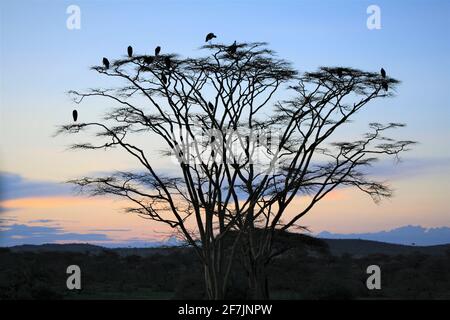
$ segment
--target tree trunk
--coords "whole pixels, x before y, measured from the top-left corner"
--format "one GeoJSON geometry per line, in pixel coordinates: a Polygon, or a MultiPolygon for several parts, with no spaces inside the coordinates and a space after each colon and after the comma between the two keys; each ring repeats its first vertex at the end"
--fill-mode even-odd
{"type": "Polygon", "coordinates": [[[244,246],[244,264],[247,270],[249,286],[249,298],[256,300],[268,300],[269,298],[268,278],[267,267],[269,262],[272,245],[272,233],[256,233],[252,225],[249,229],[246,248],[244,246]]]}
{"type": "Polygon", "coordinates": [[[249,287],[250,299],[255,300],[269,300],[268,280],[265,263],[255,262],[250,269],[249,276],[249,287]]]}
{"type": "MultiPolygon", "coordinates": [[[[227,286],[227,277],[223,267],[224,262],[223,259],[223,247],[217,243],[204,249],[204,255],[205,259],[203,262],[204,266],[205,282],[207,297],[210,300],[221,300],[225,299],[226,290],[227,286]]],[[[231,260],[233,259],[233,255],[230,255],[226,258],[231,260]]]]}
{"type": "Polygon", "coordinates": [[[209,264],[204,266],[205,282],[207,296],[208,300],[220,300],[224,299],[223,295],[222,284],[221,286],[222,281],[220,281],[220,275],[218,275],[214,269],[214,267],[209,264]]]}

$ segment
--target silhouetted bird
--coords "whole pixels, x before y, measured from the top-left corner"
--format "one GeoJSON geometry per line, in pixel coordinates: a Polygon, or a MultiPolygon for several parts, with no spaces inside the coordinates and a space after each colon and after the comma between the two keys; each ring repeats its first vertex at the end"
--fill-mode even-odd
{"type": "Polygon", "coordinates": [[[102,61],[105,68],[105,69],[109,69],[110,64],[108,59],[104,57],[103,56],[103,60],[102,61]]]}
{"type": "Polygon", "coordinates": [[[127,51],[129,57],[132,57],[133,53],[133,48],[130,46],[128,46],[127,51]]]}
{"type": "Polygon", "coordinates": [[[342,69],[338,69],[337,72],[339,78],[342,78],[343,74],[342,69]]]}
{"type": "Polygon", "coordinates": [[[381,68],[380,72],[382,77],[385,78],[386,76],[386,70],[385,72],[384,68],[381,68]]]}
{"type": "Polygon", "coordinates": [[[165,62],[166,68],[169,69],[170,69],[171,65],[171,62],[170,57],[166,56],[164,60],[165,62]]]}
{"type": "Polygon", "coordinates": [[[208,102],[208,106],[211,111],[215,110],[214,109],[214,105],[210,102],[208,102]]]}
{"type": "Polygon", "coordinates": [[[167,84],[167,78],[163,72],[161,75],[161,79],[164,84],[167,84]]]}
{"type": "Polygon", "coordinates": [[[154,59],[154,58],[149,56],[145,56],[144,59],[144,63],[149,64],[153,63],[154,59]]]}
{"type": "Polygon", "coordinates": [[[385,80],[382,84],[382,88],[386,91],[388,91],[388,84],[385,80]]]}
{"type": "Polygon", "coordinates": [[[161,50],[161,47],[159,46],[158,45],[155,49],[155,56],[158,56],[161,50]]]}
{"type": "Polygon", "coordinates": [[[211,32],[212,33],[208,33],[206,37],[205,42],[207,42],[213,39],[213,38],[217,38],[215,34],[211,32]]]}
{"type": "Polygon", "coordinates": [[[235,54],[237,50],[237,44],[235,40],[234,42],[228,49],[228,53],[231,54],[235,54]]]}
{"type": "Polygon", "coordinates": [[[76,122],[78,117],[78,113],[77,110],[73,110],[72,114],[74,122],[76,122]]]}

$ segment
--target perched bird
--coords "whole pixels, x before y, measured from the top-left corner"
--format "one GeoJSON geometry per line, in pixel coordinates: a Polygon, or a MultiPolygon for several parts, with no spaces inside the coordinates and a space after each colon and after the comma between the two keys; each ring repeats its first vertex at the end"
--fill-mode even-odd
{"type": "Polygon", "coordinates": [[[215,34],[211,32],[212,33],[208,33],[206,37],[205,42],[207,42],[213,39],[213,38],[217,38],[215,34]]]}
{"type": "Polygon", "coordinates": [[[237,44],[235,40],[234,42],[228,49],[228,53],[231,54],[235,54],[237,50],[237,44]]]}
{"type": "Polygon", "coordinates": [[[153,63],[154,59],[153,57],[149,56],[145,56],[144,59],[144,63],[149,64],[153,63]]]}
{"type": "Polygon", "coordinates": [[[127,51],[129,57],[132,57],[133,53],[133,48],[130,46],[128,46],[127,51]]]}
{"type": "Polygon", "coordinates": [[[385,80],[382,84],[382,88],[386,91],[388,91],[388,85],[386,81],[385,80]]]}
{"type": "Polygon", "coordinates": [[[158,45],[155,49],[155,56],[158,56],[161,50],[161,47],[159,46],[158,45]]]}
{"type": "Polygon", "coordinates": [[[164,84],[167,84],[167,78],[165,74],[163,72],[161,75],[161,79],[164,84]]]}
{"type": "Polygon", "coordinates": [[[105,68],[105,69],[109,69],[110,64],[108,59],[104,57],[103,56],[103,60],[102,61],[105,68]]]}
{"type": "Polygon", "coordinates": [[[341,78],[342,78],[343,74],[342,69],[339,68],[337,71],[338,77],[341,78]]]}
{"type": "Polygon", "coordinates": [[[380,72],[382,77],[385,78],[386,76],[386,70],[385,72],[384,68],[381,68],[380,72]]]}
{"type": "Polygon", "coordinates": [[[78,117],[78,113],[77,110],[73,110],[72,114],[74,122],[76,122],[78,117]]]}
{"type": "Polygon", "coordinates": [[[169,69],[170,69],[171,65],[171,61],[169,56],[166,56],[164,60],[165,62],[166,68],[169,69]]]}
{"type": "Polygon", "coordinates": [[[208,102],[208,106],[211,111],[215,110],[214,109],[214,105],[210,102],[208,102]]]}

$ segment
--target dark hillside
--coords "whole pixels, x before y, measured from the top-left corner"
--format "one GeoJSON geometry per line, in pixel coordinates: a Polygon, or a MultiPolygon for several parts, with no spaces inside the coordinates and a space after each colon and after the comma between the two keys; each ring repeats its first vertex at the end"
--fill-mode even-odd
{"type": "MultiPolygon", "coordinates": [[[[128,248],[110,249],[84,244],[69,244],[63,245],[21,246],[10,248],[0,248],[0,299],[204,299],[203,276],[197,258],[192,249],[184,247],[172,248],[128,248]],[[82,273],[82,290],[77,292],[66,290],[66,267],[73,264],[80,266],[82,273]]],[[[269,269],[269,285],[272,299],[450,299],[450,245],[427,247],[414,247],[359,240],[318,240],[307,236],[287,234],[281,235],[277,248],[280,252],[269,269]],[[369,291],[365,286],[367,265],[378,264],[382,271],[382,290],[369,291]]],[[[238,263],[231,276],[231,286],[227,296],[237,299],[246,299],[248,295],[246,279],[238,263]]]]}

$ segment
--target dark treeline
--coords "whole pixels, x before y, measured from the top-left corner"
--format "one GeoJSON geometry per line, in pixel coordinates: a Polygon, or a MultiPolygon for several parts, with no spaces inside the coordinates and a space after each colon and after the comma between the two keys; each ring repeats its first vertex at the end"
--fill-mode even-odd
{"type": "MultiPolygon", "coordinates": [[[[17,252],[3,248],[0,252],[0,299],[206,299],[203,277],[193,250],[188,248],[170,248],[147,255],[121,254],[121,251],[105,250],[99,253],[79,252],[17,252]],[[82,273],[82,290],[69,291],[66,287],[66,267],[73,264],[80,266],[82,273]]],[[[450,252],[442,255],[428,255],[420,253],[401,255],[371,255],[364,257],[353,257],[347,254],[334,256],[325,248],[317,246],[312,249],[303,247],[287,250],[280,250],[280,255],[275,257],[270,267],[269,285],[272,299],[450,299],[450,276],[448,270],[450,263],[450,252]],[[370,291],[366,288],[366,267],[372,264],[380,265],[382,272],[382,289],[370,291]]],[[[249,295],[244,269],[237,264],[233,272],[227,298],[240,299],[247,299],[249,295]]]]}

